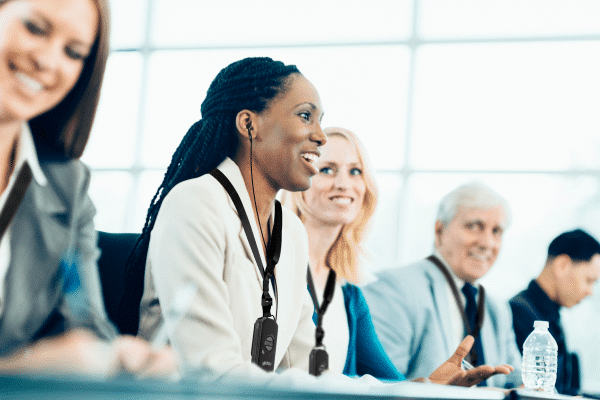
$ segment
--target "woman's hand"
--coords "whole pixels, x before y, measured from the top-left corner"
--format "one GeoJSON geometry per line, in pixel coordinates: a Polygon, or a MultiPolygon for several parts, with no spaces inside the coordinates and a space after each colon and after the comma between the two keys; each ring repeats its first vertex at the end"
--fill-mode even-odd
{"type": "Polygon", "coordinates": [[[460,344],[453,355],[445,362],[441,365],[429,376],[429,380],[434,383],[467,387],[475,385],[482,381],[486,380],[492,376],[498,374],[509,374],[515,369],[509,365],[501,365],[497,366],[483,365],[470,370],[462,370],[462,363],[463,360],[469,352],[474,342],[474,338],[469,334],[460,344]]]}
{"type": "Polygon", "coordinates": [[[176,360],[173,352],[170,346],[166,346],[159,350],[153,350],[147,342],[137,337],[126,335],[122,335],[113,341],[112,346],[114,353],[118,360],[118,365],[117,372],[123,372],[131,374],[139,378],[155,377],[156,378],[171,378],[176,376],[177,372],[176,360]]]}
{"type": "Polygon", "coordinates": [[[75,329],[57,336],[41,339],[23,350],[18,351],[6,357],[0,359],[0,371],[7,371],[19,373],[34,373],[66,375],[86,375],[101,378],[107,378],[123,373],[142,378],[149,377],[171,378],[176,376],[177,369],[174,355],[169,346],[158,351],[152,350],[147,342],[139,338],[131,336],[120,336],[111,343],[100,340],[92,333],[86,330],[75,329]]]}

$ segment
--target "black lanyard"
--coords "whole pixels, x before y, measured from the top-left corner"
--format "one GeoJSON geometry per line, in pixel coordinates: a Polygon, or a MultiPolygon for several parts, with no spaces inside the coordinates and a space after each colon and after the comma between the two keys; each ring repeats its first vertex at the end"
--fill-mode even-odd
{"type": "Polygon", "coordinates": [[[16,178],[16,181],[7,198],[5,205],[0,213],[0,242],[4,234],[7,229],[24,197],[32,178],[32,172],[29,164],[25,161],[16,178]]]}
{"type": "Polygon", "coordinates": [[[322,327],[322,320],[328,306],[332,300],[334,294],[336,278],[336,274],[334,270],[330,269],[326,283],[323,297],[323,301],[320,307],[316,294],[316,290],[310,268],[308,266],[307,273],[307,280],[311,297],[317,314],[316,339],[316,346],[318,347],[322,346],[322,342],[324,335],[324,331],[322,327]]]}
{"type": "Polygon", "coordinates": [[[444,265],[434,254],[426,258],[426,259],[438,267],[445,277],[449,284],[462,318],[466,332],[476,338],[480,331],[482,326],[485,312],[484,301],[485,303],[485,295],[483,286],[479,285],[479,292],[475,322],[475,326],[471,327],[467,318],[464,305],[455,282],[450,273],[444,265]]]}
{"type": "Polygon", "coordinates": [[[329,359],[325,347],[322,342],[324,335],[324,330],[322,326],[323,317],[329,304],[332,300],[335,288],[336,278],[336,274],[334,270],[330,269],[326,283],[322,304],[319,306],[315,287],[309,265],[307,269],[307,279],[309,290],[317,315],[317,323],[315,335],[316,340],[316,344],[309,355],[309,373],[315,376],[319,376],[323,371],[327,370],[329,365],[328,361],[329,359]]]}
{"type": "Polygon", "coordinates": [[[272,234],[267,247],[267,266],[266,270],[264,269],[258,248],[256,244],[250,223],[240,198],[236,190],[226,176],[219,170],[215,168],[209,173],[226,189],[236,208],[256,262],[263,278],[263,292],[262,297],[263,317],[271,317],[270,311],[272,304],[272,300],[268,288],[269,280],[273,279],[274,294],[277,299],[276,285],[274,279],[274,273],[275,267],[279,260],[281,251],[282,229],[282,207],[279,201],[275,199],[275,216],[272,234]]]}

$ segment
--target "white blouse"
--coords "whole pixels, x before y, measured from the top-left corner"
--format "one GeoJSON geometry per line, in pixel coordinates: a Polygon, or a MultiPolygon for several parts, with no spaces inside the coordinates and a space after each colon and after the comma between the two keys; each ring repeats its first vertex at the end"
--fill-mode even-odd
{"type": "MultiPolygon", "coordinates": [[[[325,346],[329,357],[329,370],[336,372],[343,373],[347,357],[349,342],[349,328],[348,321],[341,284],[340,285],[339,280],[336,284],[332,301],[328,307],[323,318],[323,327],[325,334],[323,340],[325,346]]],[[[318,301],[322,304],[324,291],[320,288],[315,288],[318,301]]]]}
{"type": "MultiPolygon", "coordinates": [[[[24,123],[21,128],[21,130],[16,158],[15,167],[9,179],[8,185],[5,190],[0,196],[0,211],[3,210],[9,194],[14,186],[17,175],[25,161],[27,161],[32,171],[33,178],[40,186],[46,186],[46,178],[40,167],[32,135],[30,130],[28,124],[24,123]]],[[[11,224],[7,228],[0,242],[0,315],[2,315],[4,300],[4,293],[5,289],[4,284],[5,278],[9,268],[11,259],[10,254],[10,248],[11,224]]]]}

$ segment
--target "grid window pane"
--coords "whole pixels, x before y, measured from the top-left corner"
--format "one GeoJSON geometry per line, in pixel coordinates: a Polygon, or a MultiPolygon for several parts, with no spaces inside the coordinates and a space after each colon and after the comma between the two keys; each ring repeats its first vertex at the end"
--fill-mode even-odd
{"type": "Polygon", "coordinates": [[[377,173],[376,178],[378,189],[378,204],[375,213],[372,218],[364,245],[367,267],[371,272],[375,272],[388,266],[395,264],[397,252],[397,243],[396,239],[398,232],[398,225],[400,209],[398,205],[401,201],[401,191],[403,182],[400,176],[394,173],[377,173]]]}
{"type": "Polygon", "coordinates": [[[555,43],[437,45],[424,46],[417,52],[413,134],[411,161],[413,166],[420,169],[509,170],[559,170],[575,168],[600,168],[600,73],[600,42],[559,42],[555,43]]]}
{"type": "Polygon", "coordinates": [[[153,0],[116,0],[110,2],[111,8],[111,36],[110,41],[112,49],[134,48],[139,47],[144,43],[146,30],[146,21],[148,2],[153,0]]]}
{"type": "Polygon", "coordinates": [[[155,0],[153,14],[152,43],[156,46],[198,46],[213,47],[226,46],[307,45],[325,43],[336,43],[385,41],[406,39],[412,29],[412,0],[374,0],[367,2],[360,0],[306,0],[301,3],[272,0],[267,0],[241,3],[237,0],[220,0],[216,2],[181,0],[155,0]]]}
{"type": "Polygon", "coordinates": [[[500,37],[505,38],[524,36],[543,37],[543,36],[600,34],[600,2],[593,0],[490,0],[485,1],[475,0],[419,0],[419,15],[418,32],[423,39],[474,38],[500,37]]]}
{"type": "Polygon", "coordinates": [[[139,53],[112,53],[109,58],[103,84],[101,97],[89,142],[82,160],[95,168],[129,168],[133,166],[136,153],[135,142],[138,131],[139,107],[140,98],[142,59],[139,53]]]}
{"type": "Polygon", "coordinates": [[[256,50],[169,51],[156,52],[151,58],[143,153],[143,165],[151,167],[166,167],[174,151],[191,124],[200,118],[199,109],[210,83],[222,68],[234,61],[250,56],[268,56],[297,66],[319,91],[325,112],[322,127],[334,125],[350,129],[357,133],[365,143],[374,162],[374,167],[381,169],[398,169],[403,163],[404,148],[409,55],[407,48],[400,46],[307,48],[256,50]]]}

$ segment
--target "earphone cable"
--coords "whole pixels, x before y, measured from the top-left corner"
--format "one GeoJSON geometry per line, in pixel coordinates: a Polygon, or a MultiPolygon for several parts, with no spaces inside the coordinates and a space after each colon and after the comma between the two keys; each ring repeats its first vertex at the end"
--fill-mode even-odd
{"type": "Polygon", "coordinates": [[[253,170],[252,166],[253,162],[252,153],[252,139],[250,139],[250,145],[251,143],[250,152],[250,160],[251,180],[252,190],[255,208],[255,212],[257,217],[260,232],[263,243],[265,247],[266,250],[267,247],[266,242],[263,233],[260,218],[258,214],[257,205],[255,195],[255,191],[253,181],[253,170]]]}
{"type": "MultiPolygon", "coordinates": [[[[252,151],[252,140],[250,136],[250,145],[251,143],[250,152],[250,162],[251,178],[251,182],[253,198],[255,207],[255,211],[259,225],[261,237],[266,250],[267,247],[266,242],[263,233],[259,215],[258,214],[257,205],[255,195],[255,191],[253,181],[253,170],[252,166],[253,162],[252,151]]],[[[273,279],[274,290],[274,294],[277,294],[276,281],[277,280],[273,279]]],[[[274,318],[277,320],[278,310],[278,302],[276,302],[276,310],[274,318]]],[[[277,301],[277,296],[275,296],[275,297],[277,301]]]]}

